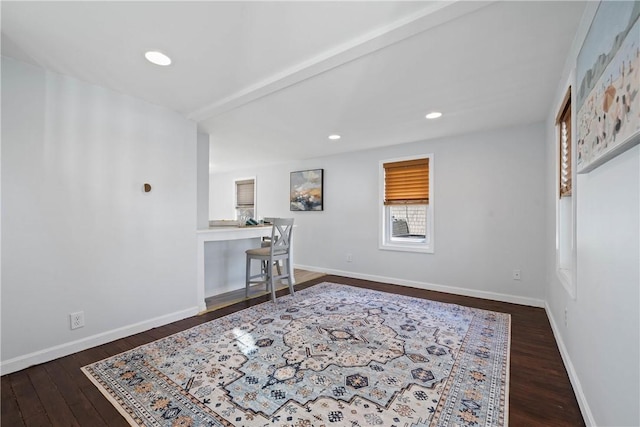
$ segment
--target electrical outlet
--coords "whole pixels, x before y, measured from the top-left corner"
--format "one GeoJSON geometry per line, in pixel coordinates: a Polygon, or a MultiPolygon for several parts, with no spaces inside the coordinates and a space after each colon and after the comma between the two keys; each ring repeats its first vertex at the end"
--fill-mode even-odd
{"type": "Polygon", "coordinates": [[[565,327],[568,327],[568,311],[567,307],[565,307],[564,312],[564,321],[565,327]]]}
{"type": "Polygon", "coordinates": [[[80,310],[80,312],[71,313],[69,314],[70,320],[70,327],[73,331],[73,329],[77,329],[85,326],[84,312],[80,310]]]}
{"type": "Polygon", "coordinates": [[[346,262],[351,263],[352,261],[352,255],[351,253],[347,253],[346,256],[346,262]]]}
{"type": "Polygon", "coordinates": [[[514,269],[513,272],[513,276],[512,274],[513,280],[521,280],[521,270],[518,269],[514,269]]]}

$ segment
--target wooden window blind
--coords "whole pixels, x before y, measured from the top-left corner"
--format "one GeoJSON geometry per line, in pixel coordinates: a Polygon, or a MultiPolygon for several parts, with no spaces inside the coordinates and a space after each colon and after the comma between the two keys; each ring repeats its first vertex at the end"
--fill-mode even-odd
{"type": "Polygon", "coordinates": [[[383,165],[385,174],[384,199],[384,205],[419,204],[429,204],[429,158],[411,160],[385,163],[383,165]]]}
{"type": "Polygon", "coordinates": [[[250,208],[254,206],[254,199],[255,181],[252,179],[246,180],[236,181],[236,208],[250,208]]]}
{"type": "Polygon", "coordinates": [[[557,122],[559,131],[559,193],[560,198],[564,197],[571,196],[572,192],[572,159],[571,136],[571,88],[569,88],[557,118],[557,122]]]}

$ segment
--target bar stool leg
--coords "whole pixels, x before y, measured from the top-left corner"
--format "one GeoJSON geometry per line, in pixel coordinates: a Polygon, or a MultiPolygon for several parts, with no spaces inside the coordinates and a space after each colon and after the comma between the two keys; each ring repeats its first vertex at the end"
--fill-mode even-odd
{"type": "Polygon", "coordinates": [[[246,275],[245,298],[249,298],[250,280],[251,260],[251,258],[247,256],[246,263],[246,275]]]}
{"type": "Polygon", "coordinates": [[[294,294],[293,279],[290,272],[291,271],[290,266],[290,258],[287,258],[286,261],[287,265],[286,266],[288,274],[287,275],[288,284],[291,296],[292,295],[294,294]]]}
{"type": "Polygon", "coordinates": [[[275,305],[276,301],[276,292],[274,280],[273,267],[272,263],[267,263],[271,265],[268,266],[272,269],[268,272],[267,281],[271,289],[272,299],[272,300],[275,305]]]}

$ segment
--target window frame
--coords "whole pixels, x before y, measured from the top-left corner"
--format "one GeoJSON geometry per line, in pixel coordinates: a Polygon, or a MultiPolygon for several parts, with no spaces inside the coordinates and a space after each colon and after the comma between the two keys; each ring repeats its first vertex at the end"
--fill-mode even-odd
{"type": "Polygon", "coordinates": [[[234,198],[233,203],[236,221],[239,219],[239,215],[238,211],[241,209],[253,209],[253,218],[258,218],[257,209],[257,176],[250,176],[252,177],[236,178],[234,180],[233,194],[234,198]],[[253,179],[253,208],[249,207],[245,208],[238,205],[238,184],[244,181],[248,181],[253,179]]]}
{"type": "Polygon", "coordinates": [[[564,95],[556,107],[557,113],[554,122],[554,129],[555,151],[554,155],[555,169],[555,202],[556,216],[555,245],[555,268],[558,279],[569,296],[573,299],[577,298],[576,279],[576,196],[577,192],[576,183],[576,174],[574,166],[576,162],[576,137],[573,131],[576,127],[575,100],[572,82],[574,74],[573,71],[565,87],[564,95]],[[567,108],[571,113],[569,130],[570,172],[569,180],[571,184],[570,193],[563,192],[562,173],[562,118],[567,108]]]}
{"type": "Polygon", "coordinates": [[[379,206],[379,218],[378,222],[379,234],[379,249],[383,250],[428,253],[434,253],[435,249],[434,240],[434,208],[435,202],[434,183],[434,157],[433,153],[424,154],[393,158],[381,160],[379,163],[379,198],[378,202],[379,206]],[[428,177],[429,181],[429,200],[426,205],[425,238],[394,238],[391,236],[392,226],[392,219],[390,213],[390,209],[391,205],[384,205],[385,195],[385,173],[384,164],[388,163],[404,161],[417,160],[418,159],[428,159],[429,163],[428,177]]]}
{"type": "Polygon", "coordinates": [[[573,128],[571,123],[572,119],[571,94],[571,85],[567,91],[563,100],[556,118],[558,149],[558,172],[559,176],[558,181],[558,195],[560,198],[572,196],[572,189],[573,181],[572,177],[573,163],[572,155],[574,150],[572,142],[573,134],[573,128]],[[564,162],[565,150],[568,151],[566,166],[564,162]],[[563,175],[568,174],[566,182],[563,182],[563,175]],[[563,133],[568,133],[568,138],[563,138],[563,133]],[[568,125],[566,125],[567,121],[567,113],[568,115],[568,125]],[[563,125],[567,128],[563,131],[563,125]]]}

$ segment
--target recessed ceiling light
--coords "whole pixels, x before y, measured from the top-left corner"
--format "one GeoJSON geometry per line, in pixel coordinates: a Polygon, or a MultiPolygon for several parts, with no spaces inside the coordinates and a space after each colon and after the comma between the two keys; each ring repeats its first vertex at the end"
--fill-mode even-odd
{"type": "Polygon", "coordinates": [[[333,134],[328,137],[331,140],[337,140],[341,138],[341,136],[337,134],[333,134]]]}
{"type": "Polygon", "coordinates": [[[438,118],[442,116],[442,113],[440,112],[439,112],[436,111],[428,113],[425,117],[428,119],[434,119],[438,118]]]}
{"type": "Polygon", "coordinates": [[[171,64],[171,59],[166,55],[161,52],[157,51],[149,51],[145,53],[145,58],[152,63],[161,66],[167,66],[171,64]]]}

